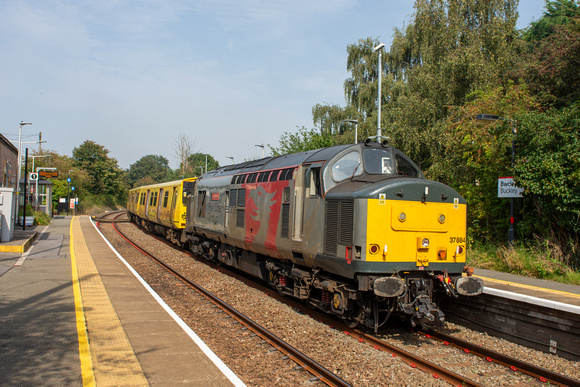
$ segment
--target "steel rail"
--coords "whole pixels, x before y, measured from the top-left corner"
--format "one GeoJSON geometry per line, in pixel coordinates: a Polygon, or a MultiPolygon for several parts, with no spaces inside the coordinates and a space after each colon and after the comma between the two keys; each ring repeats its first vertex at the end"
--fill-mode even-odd
{"type": "MultiPolygon", "coordinates": [[[[251,286],[260,289],[269,295],[292,306],[308,314],[315,315],[317,319],[332,327],[336,327],[360,341],[371,345],[380,350],[391,352],[394,356],[398,356],[410,366],[431,374],[435,377],[459,386],[481,386],[481,384],[467,378],[414,355],[375,337],[358,330],[350,328],[329,316],[314,310],[307,309],[304,304],[280,295],[273,289],[267,288],[252,281],[251,286]]],[[[499,353],[442,333],[430,333],[435,338],[440,337],[442,342],[459,343],[455,346],[463,350],[468,349],[469,352],[507,367],[514,371],[521,372],[538,379],[543,382],[548,382],[560,386],[580,386],[580,382],[576,380],[554,372],[499,353]]],[[[220,270],[248,284],[248,279],[222,266],[220,270]]],[[[191,252],[181,249],[190,254],[191,252]]],[[[167,241],[158,239],[163,242],[167,241]]]]}
{"type": "Polygon", "coordinates": [[[506,366],[514,371],[518,371],[538,379],[543,382],[548,382],[551,384],[559,386],[580,386],[580,381],[571,378],[537,366],[526,362],[480,346],[450,335],[436,331],[431,331],[427,333],[419,331],[417,332],[423,334],[428,338],[432,338],[442,342],[447,345],[451,345],[467,352],[484,358],[488,361],[497,363],[506,366]]]}
{"type": "Polygon", "coordinates": [[[319,380],[330,386],[351,386],[350,384],[315,361],[278,337],[271,332],[223,301],[218,297],[192,281],[152,254],[137,245],[133,242],[121,231],[115,225],[115,221],[113,221],[112,226],[124,239],[138,250],[147,256],[164,269],[179,279],[197,292],[205,297],[222,310],[245,326],[250,330],[283,354],[289,359],[293,360],[301,369],[305,369],[315,377],[313,379],[319,380]]]}

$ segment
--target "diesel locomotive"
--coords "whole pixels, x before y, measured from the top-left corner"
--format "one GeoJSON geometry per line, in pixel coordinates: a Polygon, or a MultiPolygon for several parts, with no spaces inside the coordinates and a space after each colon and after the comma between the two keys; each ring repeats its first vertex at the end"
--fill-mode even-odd
{"type": "Polygon", "coordinates": [[[377,329],[395,315],[406,316],[412,325],[426,329],[442,327],[445,316],[437,305],[441,297],[475,296],[482,292],[484,283],[465,266],[466,250],[466,200],[451,187],[426,179],[416,164],[405,155],[385,142],[379,143],[368,140],[357,144],[342,145],[222,167],[204,174],[199,178],[136,188],[130,191],[128,209],[131,220],[150,230],[161,233],[174,242],[207,259],[236,268],[266,281],[279,292],[302,300],[319,309],[338,316],[351,326],[364,325],[377,329]]]}

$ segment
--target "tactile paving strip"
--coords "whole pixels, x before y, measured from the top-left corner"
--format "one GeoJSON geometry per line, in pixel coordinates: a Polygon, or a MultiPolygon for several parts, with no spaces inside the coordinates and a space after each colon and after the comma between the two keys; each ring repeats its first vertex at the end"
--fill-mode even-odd
{"type": "Polygon", "coordinates": [[[76,260],[89,341],[94,372],[97,385],[112,386],[148,385],[148,382],[138,361],[121,323],[114,309],[107,292],[97,270],[84,238],[80,224],[80,217],[74,217],[72,222],[71,243],[74,237],[73,252],[76,260]]]}

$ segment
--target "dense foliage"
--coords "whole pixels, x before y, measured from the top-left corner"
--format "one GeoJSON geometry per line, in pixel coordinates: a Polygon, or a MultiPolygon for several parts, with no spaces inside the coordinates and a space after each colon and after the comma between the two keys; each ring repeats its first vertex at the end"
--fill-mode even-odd
{"type": "MultiPolygon", "coordinates": [[[[518,184],[525,189],[525,198],[516,200],[517,241],[549,245],[560,252],[559,258],[576,267],[580,266],[580,156],[579,122],[580,96],[580,7],[578,0],[547,0],[544,16],[523,31],[516,30],[518,0],[415,0],[413,17],[403,29],[396,29],[391,47],[384,53],[381,65],[382,77],[381,122],[382,134],[391,137],[391,144],[406,153],[418,163],[429,178],[439,180],[456,188],[467,199],[469,234],[472,241],[506,241],[509,222],[509,200],[497,199],[497,177],[513,176],[518,184]],[[498,115],[502,120],[482,122],[475,119],[479,113],[498,115]],[[511,159],[512,140],[516,143],[515,165],[511,159]]],[[[379,39],[367,38],[348,46],[346,64],[350,75],[344,83],[346,106],[317,104],[313,108],[313,119],[317,129],[303,129],[297,134],[286,133],[275,150],[280,154],[318,148],[322,137],[327,145],[352,142],[354,129],[345,119],[357,119],[359,139],[375,135],[377,126],[378,54],[374,49],[379,43],[379,39]]]]}
{"type": "Polygon", "coordinates": [[[127,173],[127,181],[130,188],[169,181],[174,178],[174,174],[169,165],[169,161],[164,157],[160,155],[146,155],[131,165],[127,173]]]}
{"type": "Polygon", "coordinates": [[[93,141],[87,140],[77,148],[74,148],[72,152],[72,162],[73,168],[83,171],[87,174],[88,179],[80,184],[79,189],[89,196],[102,198],[103,204],[113,204],[122,201],[126,198],[125,175],[124,171],[118,166],[117,160],[108,156],[109,152],[104,146],[98,144],[93,141]]]}

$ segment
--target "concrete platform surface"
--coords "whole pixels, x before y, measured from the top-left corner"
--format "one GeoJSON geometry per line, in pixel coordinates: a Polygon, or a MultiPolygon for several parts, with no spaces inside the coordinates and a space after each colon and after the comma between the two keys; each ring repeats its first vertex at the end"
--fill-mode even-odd
{"type": "Polygon", "coordinates": [[[88,217],[56,217],[49,227],[32,230],[37,236],[30,249],[23,254],[0,251],[0,385],[142,385],[165,386],[181,385],[204,386],[244,385],[158,297],[105,241],[88,217]]]}

